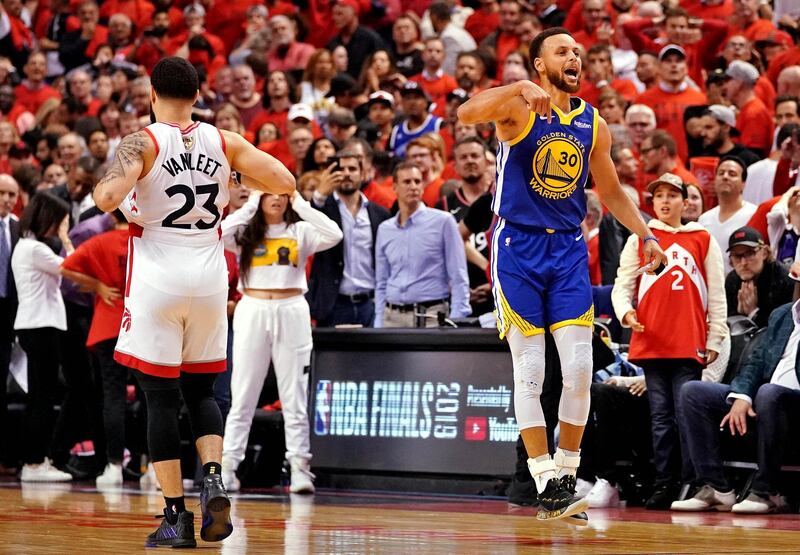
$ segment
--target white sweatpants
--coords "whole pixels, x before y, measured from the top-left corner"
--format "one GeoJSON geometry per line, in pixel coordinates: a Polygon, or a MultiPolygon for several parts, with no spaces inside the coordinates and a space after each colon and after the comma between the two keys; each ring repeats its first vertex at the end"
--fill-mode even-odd
{"type": "Polygon", "coordinates": [[[307,408],[308,374],[304,373],[304,368],[309,365],[312,346],[312,336],[309,306],[302,295],[286,299],[264,300],[251,297],[245,294],[237,305],[233,320],[233,368],[231,378],[231,407],[226,422],[223,446],[223,457],[237,468],[244,458],[254,414],[272,360],[276,375],[284,422],[286,457],[290,459],[311,459],[307,408]]]}

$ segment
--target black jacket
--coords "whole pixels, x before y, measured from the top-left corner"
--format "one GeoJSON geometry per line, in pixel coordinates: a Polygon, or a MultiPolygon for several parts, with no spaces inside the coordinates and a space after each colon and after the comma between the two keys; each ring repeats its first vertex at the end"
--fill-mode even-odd
{"type": "MultiPolygon", "coordinates": [[[[342,241],[332,248],[315,254],[309,281],[307,297],[309,304],[312,318],[321,322],[329,317],[337,298],[344,269],[344,244],[350,239],[346,234],[342,241]]],[[[372,253],[374,262],[377,229],[380,224],[391,216],[389,212],[381,206],[370,201],[366,206],[371,225],[372,235],[372,253]]],[[[338,205],[331,194],[322,207],[317,206],[312,202],[313,206],[321,211],[342,228],[342,223],[338,205]]]]}
{"type": "Polygon", "coordinates": [[[48,193],[58,197],[67,202],[70,206],[69,220],[70,222],[70,230],[76,224],[85,220],[103,213],[98,207],[93,206],[80,213],[78,222],[74,221],[72,210],[73,202],[69,195],[67,185],[59,185],[49,190],[48,193]]]}
{"type": "MultiPolygon", "coordinates": [[[[14,334],[13,325],[18,300],[16,288],[11,266],[11,256],[9,256],[8,269],[5,276],[0,276],[0,279],[6,279],[8,296],[4,299],[0,300],[0,341],[9,343],[13,341],[14,334]]],[[[11,246],[10,255],[13,255],[13,252],[19,239],[19,222],[13,219],[9,219],[9,229],[6,231],[9,233],[11,246]]],[[[6,384],[0,384],[1,387],[6,384]]]]}
{"type": "MultiPolygon", "coordinates": [[[[756,286],[758,299],[758,311],[753,319],[759,327],[765,327],[773,310],[782,305],[792,302],[795,282],[788,275],[789,267],[779,262],[766,262],[762,271],[758,277],[756,286]]],[[[738,315],[738,293],[742,284],[742,280],[733,270],[727,275],[725,285],[728,308],[728,316],[738,315]]]]}

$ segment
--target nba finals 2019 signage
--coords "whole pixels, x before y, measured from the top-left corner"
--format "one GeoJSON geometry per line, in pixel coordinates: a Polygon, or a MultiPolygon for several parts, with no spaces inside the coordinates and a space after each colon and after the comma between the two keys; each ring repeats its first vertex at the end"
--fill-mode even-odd
{"type": "Polygon", "coordinates": [[[513,467],[513,449],[519,433],[514,415],[510,355],[507,368],[498,368],[498,362],[505,359],[504,353],[435,353],[429,352],[381,353],[373,372],[368,372],[369,361],[376,353],[323,352],[316,355],[310,411],[315,465],[353,469],[482,474],[505,474],[513,467]],[[494,358],[494,364],[465,364],[463,358],[494,358]],[[509,458],[498,457],[498,450],[509,452],[509,458]]]}

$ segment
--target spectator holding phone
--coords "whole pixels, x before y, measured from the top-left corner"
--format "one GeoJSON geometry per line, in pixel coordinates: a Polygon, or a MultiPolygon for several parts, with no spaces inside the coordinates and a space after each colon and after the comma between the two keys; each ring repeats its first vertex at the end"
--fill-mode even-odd
{"type": "Polygon", "coordinates": [[[659,242],[667,255],[669,265],[652,275],[643,272],[642,244],[637,236],[630,236],[622,252],[617,278],[612,293],[614,311],[624,327],[632,327],[629,360],[643,368],[649,397],[656,476],[656,490],[646,504],[647,509],[666,510],[677,497],[681,472],[679,452],[686,458],[687,452],[680,447],[676,418],[681,413],[677,393],[682,385],[688,381],[700,379],[703,367],[716,359],[728,330],[725,323],[726,307],[722,254],[716,240],[700,225],[694,222],[682,224],[682,216],[687,206],[688,188],[677,175],[666,173],[646,187],[653,197],[653,207],[657,218],[648,222],[654,239],[659,242]],[[633,303],[634,297],[638,300],[635,309],[633,303]]]}

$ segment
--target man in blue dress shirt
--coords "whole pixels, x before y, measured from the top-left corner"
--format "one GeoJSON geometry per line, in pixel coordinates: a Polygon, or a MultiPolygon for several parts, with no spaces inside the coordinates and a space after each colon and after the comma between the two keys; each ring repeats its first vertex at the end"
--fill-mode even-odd
{"type": "Polygon", "coordinates": [[[421,170],[412,162],[402,162],[394,169],[393,178],[399,210],[396,216],[383,222],[378,229],[376,251],[375,327],[422,327],[437,326],[440,311],[450,318],[467,317],[471,312],[469,301],[469,283],[464,245],[455,221],[449,213],[426,207],[422,201],[423,179],[421,170]]]}

